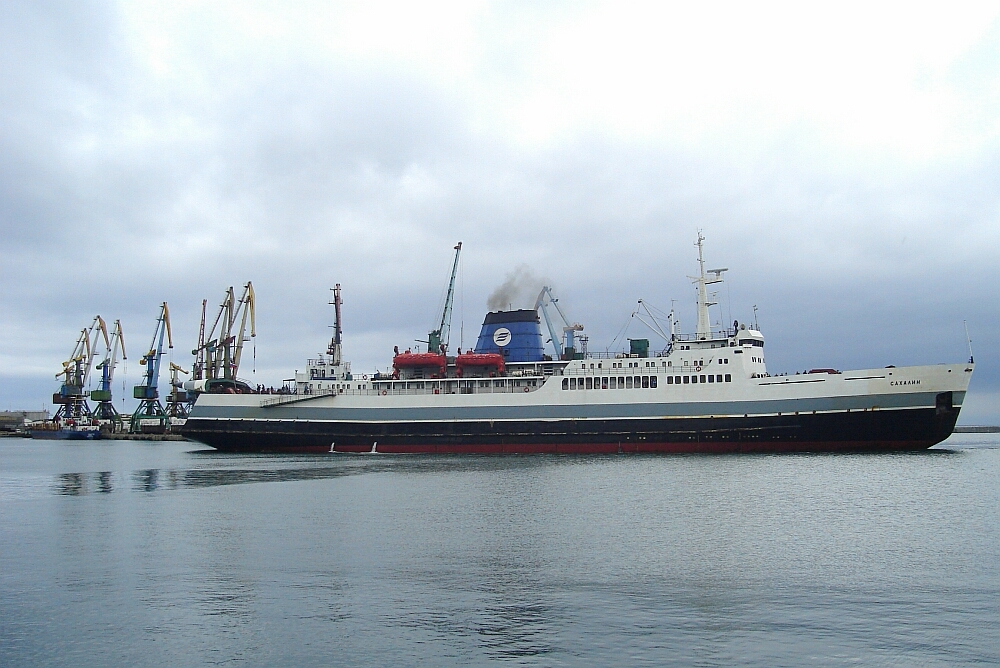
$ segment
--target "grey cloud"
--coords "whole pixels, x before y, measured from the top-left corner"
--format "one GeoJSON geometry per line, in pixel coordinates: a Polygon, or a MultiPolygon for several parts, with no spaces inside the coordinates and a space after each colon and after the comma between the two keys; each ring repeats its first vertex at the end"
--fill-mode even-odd
{"type": "MultiPolygon", "coordinates": [[[[0,228],[3,232],[0,337],[6,389],[0,403],[36,406],[55,385],[36,380],[37,369],[57,370],[79,330],[96,313],[123,320],[130,342],[147,345],[160,301],[170,301],[177,341],[174,358],[186,365],[204,297],[213,309],[226,287],[253,279],[258,295],[257,378],[274,385],[326,345],[330,320],[327,289],[338,281],[344,286],[347,355],[359,370],[386,365],[393,344],[409,345],[433,327],[454,241],[464,242],[452,343],[463,327],[466,346],[475,339],[487,300],[506,275],[519,287],[518,266],[556,281],[561,305],[586,326],[594,349],[604,349],[625,326],[639,297],[668,311],[672,298],[685,325],[694,324],[694,292],[686,276],[696,271],[694,233],[705,228],[709,263],[731,267],[717,318],[748,320],[756,303],[769,341],[769,364],[778,371],[818,366],[872,366],[952,360],[965,356],[961,320],[968,319],[981,364],[973,388],[994,391],[1000,382],[995,263],[999,248],[996,146],[971,159],[916,167],[892,162],[829,167],[808,129],[796,128],[770,146],[710,152],[625,141],[594,133],[539,147],[520,148],[472,127],[463,101],[415,76],[359,64],[283,63],[279,65],[205,63],[208,93],[132,78],[143,68],[115,45],[116,15],[102,6],[77,8],[75,18],[59,19],[26,6],[4,10],[6,77],[1,105],[17,122],[0,125],[0,228]]],[[[534,301],[540,280],[528,280],[521,304],[534,301]]]]}

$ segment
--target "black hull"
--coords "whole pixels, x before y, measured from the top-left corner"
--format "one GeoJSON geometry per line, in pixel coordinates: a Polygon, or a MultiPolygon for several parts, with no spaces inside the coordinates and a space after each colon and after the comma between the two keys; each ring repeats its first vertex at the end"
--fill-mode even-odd
{"type": "Polygon", "coordinates": [[[368,452],[430,454],[726,453],[913,451],[926,449],[948,438],[953,431],[960,410],[937,408],[744,417],[675,418],[644,420],[477,421],[400,422],[334,422],[189,419],[181,430],[184,436],[225,452],[368,452]]]}

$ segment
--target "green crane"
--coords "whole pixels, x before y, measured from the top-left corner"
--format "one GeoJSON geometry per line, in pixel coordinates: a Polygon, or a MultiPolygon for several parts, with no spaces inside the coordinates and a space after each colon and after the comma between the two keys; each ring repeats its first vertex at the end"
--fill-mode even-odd
{"type": "Polygon", "coordinates": [[[446,354],[450,337],[450,330],[453,308],[455,282],[459,262],[459,258],[463,242],[459,242],[454,248],[456,252],[455,255],[441,321],[438,328],[429,332],[428,345],[428,353],[446,354]]]}

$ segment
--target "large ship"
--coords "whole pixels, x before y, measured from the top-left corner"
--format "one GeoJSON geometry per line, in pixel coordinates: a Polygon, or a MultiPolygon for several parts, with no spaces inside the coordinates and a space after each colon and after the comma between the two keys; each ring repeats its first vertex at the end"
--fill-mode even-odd
{"type": "Polygon", "coordinates": [[[335,333],[326,353],[311,360],[290,386],[279,392],[266,389],[200,393],[182,430],[183,435],[222,451],[465,454],[589,453],[740,453],[906,451],[926,449],[946,439],[953,431],[975,367],[971,355],[968,363],[853,370],[816,369],[791,375],[768,374],[764,337],[755,324],[712,327],[709,286],[722,282],[724,269],[706,271],[700,233],[698,238],[697,327],[694,334],[680,334],[671,313],[668,333],[658,326],[667,343],[663,351],[650,351],[648,339],[632,339],[628,349],[618,353],[590,353],[579,324],[570,324],[546,287],[534,309],[488,312],[474,350],[449,354],[447,345],[459,243],[440,327],[430,333],[426,352],[395,351],[391,372],[357,375],[342,357],[340,287],[334,288],[335,333]],[[546,354],[542,319],[550,332],[553,354],[546,354]]]}

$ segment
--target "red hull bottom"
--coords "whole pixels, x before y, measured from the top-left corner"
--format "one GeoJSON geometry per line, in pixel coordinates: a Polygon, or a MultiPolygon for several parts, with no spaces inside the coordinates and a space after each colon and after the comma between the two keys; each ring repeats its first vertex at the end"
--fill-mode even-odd
{"type": "Polygon", "coordinates": [[[538,444],[503,444],[437,445],[433,444],[381,445],[376,444],[374,448],[358,446],[335,446],[331,452],[344,453],[419,454],[451,455],[456,454],[503,455],[571,454],[728,454],[817,452],[870,452],[889,451],[896,452],[925,450],[934,445],[936,441],[891,441],[885,442],[860,441],[856,442],[723,443],[713,442],[680,443],[538,444]]]}

